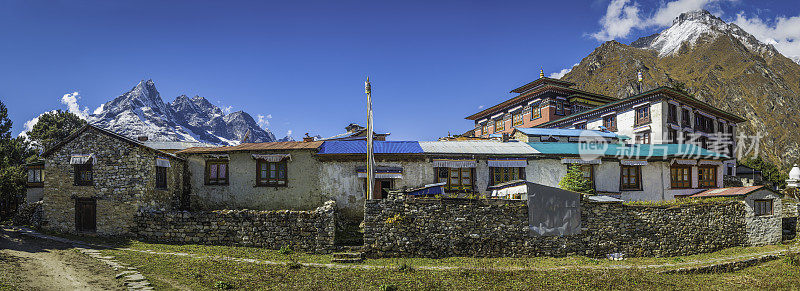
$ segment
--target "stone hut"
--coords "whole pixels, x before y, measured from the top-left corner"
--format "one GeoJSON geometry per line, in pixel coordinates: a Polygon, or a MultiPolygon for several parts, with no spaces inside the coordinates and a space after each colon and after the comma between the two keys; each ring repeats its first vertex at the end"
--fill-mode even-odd
{"type": "Polygon", "coordinates": [[[92,125],[86,125],[41,155],[45,159],[43,187],[43,227],[50,230],[67,233],[95,233],[103,235],[131,235],[135,223],[134,219],[137,212],[152,210],[172,210],[181,208],[186,202],[184,174],[186,161],[172,154],[148,147],[137,141],[92,125]]]}
{"type": "Polygon", "coordinates": [[[780,194],[772,190],[765,186],[738,187],[722,188],[709,190],[690,196],[694,198],[729,197],[735,197],[744,201],[746,205],[745,210],[745,221],[749,245],[757,246],[773,244],[780,244],[782,237],[782,229],[783,207],[780,194]]]}

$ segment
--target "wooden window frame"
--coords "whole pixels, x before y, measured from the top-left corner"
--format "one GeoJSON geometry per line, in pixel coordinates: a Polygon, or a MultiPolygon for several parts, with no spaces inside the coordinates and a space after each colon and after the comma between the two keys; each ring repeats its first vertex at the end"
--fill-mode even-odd
{"type": "Polygon", "coordinates": [[[651,123],[650,105],[646,105],[644,106],[638,107],[634,109],[635,113],[635,126],[639,126],[649,124],[651,123]]]}
{"type": "Polygon", "coordinates": [[[650,144],[652,140],[652,135],[651,131],[647,130],[649,131],[643,131],[635,133],[635,144],[650,144]]]}
{"type": "Polygon", "coordinates": [[[617,125],[616,116],[614,115],[603,116],[603,126],[604,126],[610,131],[617,131],[617,125]]]}
{"type": "Polygon", "coordinates": [[[229,185],[230,176],[229,175],[229,160],[206,160],[205,171],[205,185],[210,186],[220,186],[229,185]],[[210,174],[210,170],[212,166],[216,165],[218,170],[221,164],[225,164],[225,178],[219,178],[219,174],[217,174],[217,178],[211,180],[210,174]]]}
{"type": "Polygon", "coordinates": [[[494,127],[494,132],[497,132],[505,130],[505,118],[500,118],[494,121],[495,124],[494,127]],[[498,124],[502,126],[498,127],[498,124]]]}
{"type": "MultiPolygon", "coordinates": [[[[590,169],[589,172],[589,177],[592,188],[592,189],[596,189],[595,174],[595,168],[593,164],[577,164],[580,168],[588,167],[590,169]]],[[[574,164],[566,164],[567,170],[568,172],[570,167],[571,166],[576,165],[574,164]]]]}
{"type": "Polygon", "coordinates": [[[531,107],[531,116],[530,120],[535,120],[541,118],[541,108],[540,104],[536,104],[531,107]]]}
{"type": "Polygon", "coordinates": [[[512,114],[512,127],[515,127],[520,126],[524,124],[524,120],[523,115],[521,112],[519,113],[512,114]]]}
{"type": "Polygon", "coordinates": [[[565,115],[565,107],[563,103],[561,102],[555,102],[555,108],[556,106],[555,115],[565,115]]]}
{"type": "Polygon", "coordinates": [[[286,160],[283,160],[279,162],[270,162],[263,160],[256,160],[256,185],[260,187],[288,187],[288,164],[286,160]],[[275,173],[279,176],[282,167],[283,173],[283,178],[271,178],[270,175],[272,171],[269,166],[273,164],[276,165],[275,173]],[[267,178],[261,178],[262,169],[262,165],[266,165],[267,178]]]}
{"type": "Polygon", "coordinates": [[[707,189],[713,188],[717,188],[717,181],[718,175],[717,170],[717,166],[698,166],[698,188],[707,189]],[[709,179],[704,179],[704,176],[711,178],[709,179]],[[709,173],[703,173],[707,171],[709,173]]]}
{"type": "Polygon", "coordinates": [[[670,168],[670,185],[671,189],[692,189],[692,166],[684,165],[672,165],[670,168]],[[685,175],[682,173],[680,173],[680,176],[676,177],[676,170],[682,171],[686,171],[685,175]],[[682,179],[676,179],[682,177],[686,177],[686,180],[682,179]]]}
{"type": "Polygon", "coordinates": [[[620,165],[620,190],[627,191],[639,191],[643,190],[641,178],[642,178],[642,166],[628,165],[620,165]],[[636,173],[632,176],[630,170],[630,169],[635,169],[636,173]],[[636,183],[630,183],[631,176],[635,179],[636,183]],[[628,175],[625,175],[625,170],[629,168],[628,175]],[[629,178],[627,184],[625,181],[626,176],[629,178]]]}
{"type": "Polygon", "coordinates": [[[753,205],[754,216],[758,217],[761,216],[769,216],[774,214],[773,201],[773,199],[755,199],[753,205]]]}
{"type": "Polygon", "coordinates": [[[155,188],[159,190],[164,190],[168,189],[168,170],[170,170],[166,167],[160,167],[156,166],[155,179],[155,188]]]}
{"type": "Polygon", "coordinates": [[[26,174],[27,174],[26,180],[28,189],[29,188],[42,188],[43,186],[43,181],[44,167],[42,166],[32,166],[27,168],[26,174]],[[34,181],[31,181],[31,173],[33,171],[34,175],[34,181]],[[38,171],[38,175],[36,174],[38,171]],[[36,178],[37,178],[38,176],[38,180],[36,178]]]}
{"type": "Polygon", "coordinates": [[[435,172],[435,179],[436,183],[445,182],[447,183],[444,187],[445,191],[449,193],[475,193],[475,168],[458,168],[438,167],[434,168],[435,172]],[[463,180],[463,174],[467,169],[470,173],[470,184],[468,188],[461,184],[463,180]],[[458,170],[459,174],[458,180],[458,184],[456,187],[452,182],[452,177],[451,173],[458,170]],[[447,171],[447,177],[440,177],[440,171],[447,171]]]}
{"type": "Polygon", "coordinates": [[[94,182],[93,163],[88,163],[84,164],[73,164],[74,176],[74,186],[94,186],[94,182]],[[88,176],[88,179],[85,178],[88,176]]]}
{"type": "Polygon", "coordinates": [[[489,183],[489,187],[497,184],[519,179],[524,180],[525,178],[525,168],[521,167],[490,167],[489,183]],[[510,180],[500,179],[499,180],[506,180],[504,181],[498,181],[498,178],[505,174],[502,172],[509,169],[513,169],[515,173],[510,173],[509,171],[510,176],[510,180]]]}
{"type": "Polygon", "coordinates": [[[669,103],[668,104],[668,108],[667,121],[676,124],[678,123],[678,114],[679,106],[675,104],[669,103]]]}
{"type": "Polygon", "coordinates": [[[692,123],[691,122],[691,113],[689,109],[683,108],[681,110],[682,117],[681,126],[686,127],[691,127],[692,123]]]}

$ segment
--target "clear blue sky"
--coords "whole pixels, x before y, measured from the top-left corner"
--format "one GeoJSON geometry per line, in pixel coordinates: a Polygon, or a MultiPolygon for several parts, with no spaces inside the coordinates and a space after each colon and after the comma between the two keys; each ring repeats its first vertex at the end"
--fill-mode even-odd
{"type": "MultiPolygon", "coordinates": [[[[93,109],[132,88],[139,80],[152,78],[166,103],[181,94],[204,96],[219,106],[245,111],[253,115],[271,115],[269,128],[280,138],[290,129],[296,138],[306,132],[328,136],[341,132],[351,122],[365,123],[364,79],[368,74],[373,82],[376,130],[392,132],[391,140],[434,139],[449,133],[461,133],[473,127],[464,117],[511,97],[509,90],[537,78],[540,66],[548,74],[573,66],[603,42],[592,35],[604,28],[600,21],[609,10],[609,1],[175,1],[0,1],[0,99],[8,106],[16,135],[27,121],[48,110],[68,108],[60,102],[62,95],[76,91],[80,93],[79,105],[93,109]]],[[[677,4],[696,3],[731,21],[740,12],[775,26],[775,17],[800,15],[797,1],[681,1],[677,4]]],[[[629,7],[637,7],[642,19],[652,17],[668,4],[661,1],[621,1],[629,7]]],[[[664,29],[658,25],[643,26],[613,37],[624,43],[664,29]]]]}

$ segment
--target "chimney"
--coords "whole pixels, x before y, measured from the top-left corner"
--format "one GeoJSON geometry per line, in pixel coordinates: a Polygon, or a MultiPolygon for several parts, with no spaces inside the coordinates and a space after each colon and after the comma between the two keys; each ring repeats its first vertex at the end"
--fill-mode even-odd
{"type": "Polygon", "coordinates": [[[305,137],[303,137],[303,142],[312,142],[316,139],[315,138],[310,136],[309,133],[305,133],[305,137]]]}
{"type": "Polygon", "coordinates": [[[148,136],[138,136],[138,141],[143,142],[149,141],[148,140],[148,136]]]}

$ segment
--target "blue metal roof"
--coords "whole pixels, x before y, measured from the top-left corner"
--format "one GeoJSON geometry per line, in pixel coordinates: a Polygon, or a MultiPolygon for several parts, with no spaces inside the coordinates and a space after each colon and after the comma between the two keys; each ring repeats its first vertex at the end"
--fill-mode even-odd
{"type": "MultiPolygon", "coordinates": [[[[326,141],[320,146],[318,154],[366,154],[366,140],[333,140],[331,141],[326,141]]],[[[418,154],[424,152],[417,141],[373,141],[373,149],[375,154],[418,154]]]]}
{"type": "Polygon", "coordinates": [[[730,157],[726,155],[711,151],[692,144],[634,144],[630,145],[610,144],[605,144],[606,147],[601,146],[593,149],[582,148],[580,143],[548,143],[532,142],[527,144],[536,150],[543,154],[560,155],[565,155],[598,154],[608,157],[628,158],[669,157],[704,158],[725,159],[730,157]]]}
{"type": "Polygon", "coordinates": [[[615,138],[619,136],[615,133],[611,132],[607,132],[595,130],[577,129],[570,129],[548,128],[514,128],[517,130],[527,135],[542,136],[555,136],[578,137],[582,135],[581,134],[590,136],[594,135],[598,135],[604,137],[611,138],[615,138]]]}

